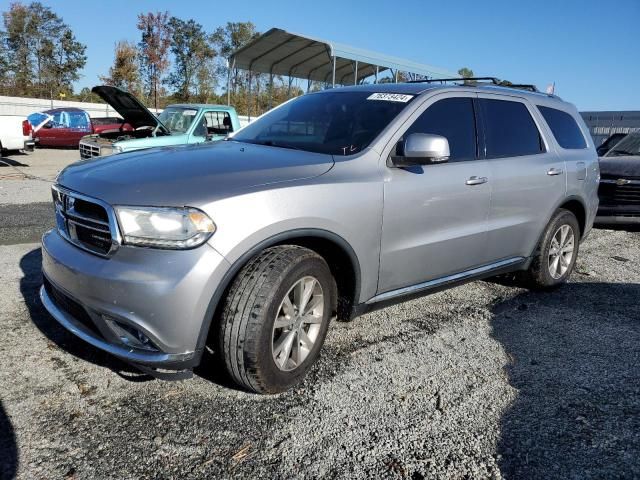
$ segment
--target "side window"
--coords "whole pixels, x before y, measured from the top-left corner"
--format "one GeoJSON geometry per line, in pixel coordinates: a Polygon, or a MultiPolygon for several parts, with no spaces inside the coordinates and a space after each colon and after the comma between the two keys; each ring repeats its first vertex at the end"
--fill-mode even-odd
{"type": "Polygon", "coordinates": [[[404,137],[414,133],[424,133],[441,135],[448,139],[451,154],[449,161],[457,161],[472,160],[476,158],[477,149],[475,117],[472,98],[449,98],[438,101],[427,108],[405,133],[404,137]]]}
{"type": "Polygon", "coordinates": [[[479,99],[482,110],[486,147],[486,158],[494,158],[531,155],[541,153],[545,151],[544,143],[536,125],[527,108],[523,103],[514,101],[487,99],[479,99]]]}
{"type": "Polygon", "coordinates": [[[581,131],[574,118],[569,114],[560,110],[543,106],[538,106],[539,110],[545,119],[551,130],[556,140],[561,147],[565,149],[583,149],[587,148],[587,144],[581,131]]]}
{"type": "Polygon", "coordinates": [[[233,131],[232,125],[231,118],[228,112],[220,111],[208,111],[205,115],[208,134],[217,135],[225,135],[233,131]]]}
{"type": "Polygon", "coordinates": [[[57,111],[59,112],[55,112],[52,116],[51,125],[52,123],[52,128],[65,128],[63,114],[65,112],[57,111]]]}

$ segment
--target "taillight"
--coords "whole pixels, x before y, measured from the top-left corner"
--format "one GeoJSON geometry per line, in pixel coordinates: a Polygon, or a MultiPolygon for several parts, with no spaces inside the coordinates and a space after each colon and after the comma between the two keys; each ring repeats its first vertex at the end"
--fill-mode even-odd
{"type": "Polygon", "coordinates": [[[27,136],[31,135],[32,131],[32,127],[29,121],[27,120],[23,120],[22,125],[23,136],[27,136]]]}

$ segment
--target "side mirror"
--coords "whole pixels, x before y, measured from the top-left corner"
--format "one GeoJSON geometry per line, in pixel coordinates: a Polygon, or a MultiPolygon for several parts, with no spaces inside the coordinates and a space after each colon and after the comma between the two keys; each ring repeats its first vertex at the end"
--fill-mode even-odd
{"type": "Polygon", "coordinates": [[[394,166],[402,167],[447,162],[450,156],[449,144],[447,138],[439,135],[432,134],[412,133],[404,140],[403,147],[403,155],[392,157],[392,162],[394,166]]]}
{"type": "Polygon", "coordinates": [[[48,122],[42,126],[42,128],[49,129],[53,127],[53,123],[50,121],[48,122]]]}

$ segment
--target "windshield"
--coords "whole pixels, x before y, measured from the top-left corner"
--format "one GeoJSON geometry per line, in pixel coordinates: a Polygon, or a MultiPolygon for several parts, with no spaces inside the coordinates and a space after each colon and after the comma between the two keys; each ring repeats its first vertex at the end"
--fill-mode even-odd
{"type": "Polygon", "coordinates": [[[640,133],[636,133],[634,134],[630,134],[628,135],[613,147],[610,151],[606,153],[605,157],[624,156],[640,156],[640,133]]]}
{"type": "Polygon", "coordinates": [[[198,109],[170,107],[164,110],[158,117],[161,122],[169,129],[171,133],[186,133],[193,122],[198,111],[198,109]]]}
{"type": "Polygon", "coordinates": [[[304,95],[277,108],[247,126],[234,135],[230,140],[336,155],[350,155],[361,151],[369,145],[378,135],[406,106],[414,97],[410,95],[373,93],[369,91],[331,92],[304,95]]]}

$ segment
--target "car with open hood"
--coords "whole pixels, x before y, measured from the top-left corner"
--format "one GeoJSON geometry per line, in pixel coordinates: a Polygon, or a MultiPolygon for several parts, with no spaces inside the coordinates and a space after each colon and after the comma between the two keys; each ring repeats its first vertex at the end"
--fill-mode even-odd
{"type": "Polygon", "coordinates": [[[600,204],[595,222],[599,225],[640,225],[640,132],[628,134],[614,146],[603,156],[599,158],[601,177],[599,189],[600,204]]]}
{"type": "Polygon", "coordinates": [[[220,140],[239,129],[240,123],[234,108],[229,106],[202,104],[179,104],[169,105],[156,117],[134,96],[128,92],[113,86],[96,86],[91,91],[98,95],[121,115],[126,123],[132,126],[132,131],[114,131],[86,136],[80,141],[80,157],[86,159],[154,147],[170,146],[199,143],[220,140]]]}

